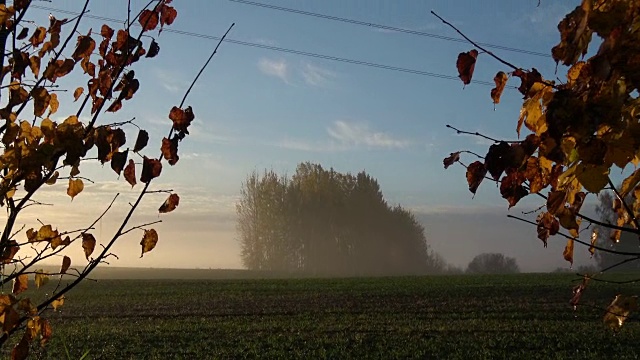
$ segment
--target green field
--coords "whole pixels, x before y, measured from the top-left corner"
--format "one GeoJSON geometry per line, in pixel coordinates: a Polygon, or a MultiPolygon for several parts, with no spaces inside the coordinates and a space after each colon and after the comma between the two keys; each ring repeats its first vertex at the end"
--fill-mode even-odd
{"type": "Polygon", "coordinates": [[[635,358],[640,357],[640,325],[634,318],[617,334],[603,327],[601,307],[605,307],[617,292],[638,293],[638,286],[594,284],[584,295],[584,303],[595,307],[584,307],[573,313],[568,304],[575,275],[546,275],[524,274],[508,276],[451,276],[361,279],[165,280],[105,280],[84,283],[69,294],[62,311],[48,313],[54,329],[54,337],[48,346],[37,355],[41,358],[65,359],[65,345],[74,360],[88,350],[91,359],[154,359],[267,358],[334,359],[357,358],[391,359],[396,358],[470,359],[485,358],[567,358],[584,359],[635,358]]]}

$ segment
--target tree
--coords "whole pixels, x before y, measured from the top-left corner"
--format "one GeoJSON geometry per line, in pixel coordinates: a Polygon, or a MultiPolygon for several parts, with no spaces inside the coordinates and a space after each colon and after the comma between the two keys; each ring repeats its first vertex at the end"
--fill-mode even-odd
{"type": "Polygon", "coordinates": [[[133,13],[121,29],[113,29],[105,24],[98,31],[79,28],[91,0],[84,1],[81,14],[71,19],[59,19],[50,14],[48,25],[25,20],[31,4],[31,0],[0,1],[0,77],[4,85],[0,88],[0,132],[2,144],[0,159],[0,206],[5,207],[6,215],[0,238],[1,285],[12,292],[0,294],[1,346],[14,334],[23,334],[11,353],[14,360],[28,357],[30,345],[38,342],[43,345],[52,337],[51,325],[45,316],[46,311],[63,306],[65,294],[81,282],[100,264],[110,257],[113,244],[125,234],[135,231],[141,232],[141,256],[153,249],[158,241],[158,234],[151,226],[159,221],[144,224],[130,225],[133,215],[144,196],[152,193],[169,194],[159,208],[159,213],[169,213],[179,205],[179,196],[169,190],[151,189],[152,180],[159,177],[165,160],[172,166],[178,162],[178,145],[189,133],[188,127],[195,117],[191,107],[184,105],[190,88],[178,106],[168,107],[167,136],[149,150],[160,154],[143,155],[150,136],[133,121],[101,121],[127,105],[139,90],[140,82],[136,77],[134,65],[157,56],[160,48],[156,40],[164,27],[172,24],[177,15],[169,0],[152,1],[137,13],[133,13]],[[130,205],[120,225],[107,240],[97,239],[92,233],[95,224],[116,205],[117,193],[94,221],[79,229],[66,228],[65,224],[31,224],[22,216],[25,208],[43,204],[36,199],[47,188],[66,192],[71,199],[82,195],[85,182],[93,181],[81,175],[85,164],[96,161],[101,164],[110,163],[110,169],[133,187],[140,182],[138,195],[130,205]],[[33,296],[24,296],[32,280],[38,289],[54,275],[59,275],[55,289],[43,290],[33,296]],[[48,274],[41,268],[44,260],[60,258],[60,271],[48,274]],[[67,251],[73,247],[82,248],[86,259],[71,259],[67,251]],[[68,89],[62,89],[60,84],[74,84],[67,76],[74,73],[80,82],[68,89]],[[60,122],[52,118],[59,110],[67,113],[60,122]],[[73,280],[63,284],[63,275],[72,276],[73,280]],[[124,147],[134,131],[135,140],[124,147]],[[78,269],[71,268],[71,264],[78,264],[78,269]],[[60,90],[70,90],[67,96],[60,90]]]}
{"type": "MultiPolygon", "coordinates": [[[[597,244],[602,247],[616,252],[609,252],[596,250],[594,256],[600,269],[605,269],[615,271],[636,271],[640,270],[640,262],[636,261],[637,256],[620,254],[623,253],[632,253],[640,251],[640,248],[637,236],[630,232],[623,232],[616,241],[611,241],[612,229],[604,226],[596,226],[596,231],[599,235],[597,238],[597,244]]],[[[600,217],[600,221],[604,223],[615,223],[617,219],[617,209],[615,209],[616,203],[610,192],[604,192],[597,197],[599,201],[596,207],[596,212],[600,217]]],[[[629,194],[625,200],[629,207],[633,202],[633,198],[629,194]]]]}
{"type": "MultiPolygon", "coordinates": [[[[559,235],[568,239],[562,256],[572,264],[575,243],[587,246],[592,255],[596,250],[613,253],[621,252],[596,245],[598,234],[593,232],[591,242],[579,240],[579,231],[587,225],[598,225],[611,229],[611,241],[618,241],[622,232],[630,233],[637,238],[640,234],[640,169],[636,169],[623,180],[620,189],[615,188],[609,175],[614,168],[624,169],[631,164],[637,166],[640,162],[640,102],[638,95],[640,84],[640,5],[636,0],[582,0],[580,4],[559,23],[560,43],[552,48],[551,54],[556,63],[568,66],[568,71],[564,81],[558,83],[545,79],[535,68],[523,69],[497,56],[470,39],[454,26],[434,13],[441,20],[464,36],[476,49],[459,54],[456,65],[461,79],[465,84],[470,84],[478,56],[487,54],[508,68],[509,72],[499,71],[494,78],[496,85],[489,94],[496,105],[510,77],[520,79],[519,91],[525,98],[515,128],[519,137],[523,126],[530,132],[523,140],[505,141],[451,127],[459,133],[474,134],[496,141],[483,156],[466,151],[456,151],[443,160],[446,168],[455,163],[461,163],[461,156],[472,155],[480,158],[465,166],[469,190],[474,194],[484,179],[496,182],[503,197],[512,208],[524,197],[532,195],[540,199],[543,206],[534,221],[514,216],[509,216],[536,226],[538,237],[545,246],[550,236],[559,235]],[[606,191],[613,192],[616,214],[616,223],[604,223],[586,216],[580,209],[586,198],[606,191]],[[601,37],[600,46],[586,57],[594,35],[601,37]],[[633,203],[628,205],[622,200],[632,195],[633,203]]],[[[636,306],[636,298],[620,295],[609,306],[604,322],[617,329],[636,306]]],[[[571,304],[577,305],[590,279],[597,278],[597,274],[586,274],[583,283],[575,287],[571,304]]],[[[640,251],[627,254],[640,259],[640,251]]]]}
{"type": "Polygon", "coordinates": [[[241,257],[246,268],[254,270],[285,271],[312,274],[332,275],[336,274],[347,275],[407,274],[433,272],[439,272],[446,266],[443,259],[429,249],[423,228],[411,213],[399,206],[391,207],[385,201],[377,181],[362,171],[356,175],[339,173],[332,169],[326,170],[317,164],[301,163],[291,179],[266,170],[261,177],[256,171],[250,174],[242,186],[240,199],[237,204],[239,241],[242,249],[241,257]]]}
{"type": "Polygon", "coordinates": [[[503,254],[499,253],[483,253],[474,257],[467,267],[466,273],[471,274],[508,274],[519,273],[520,271],[515,258],[507,257],[503,254]]]}

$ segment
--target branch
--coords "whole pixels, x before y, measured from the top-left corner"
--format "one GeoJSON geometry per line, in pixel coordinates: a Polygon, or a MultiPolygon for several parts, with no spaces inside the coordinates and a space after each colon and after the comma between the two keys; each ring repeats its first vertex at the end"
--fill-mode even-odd
{"type": "Polygon", "coordinates": [[[496,143],[502,142],[511,143],[521,143],[524,141],[522,140],[499,140],[482,134],[478,132],[471,132],[457,129],[457,128],[448,124],[445,127],[453,129],[458,134],[464,134],[476,136],[492,141],[496,143]]]}
{"type": "MultiPolygon", "coordinates": [[[[634,256],[640,257],[640,252],[626,252],[613,250],[594,245],[591,244],[561,232],[557,232],[556,235],[564,236],[565,238],[574,240],[576,242],[585,246],[592,247],[597,250],[610,253],[619,255],[634,256]]],[[[538,226],[538,224],[529,220],[512,215],[508,214],[507,217],[522,221],[523,222],[538,226]]],[[[552,230],[546,226],[545,229],[552,230]]]]}
{"type": "Polygon", "coordinates": [[[466,40],[470,43],[476,47],[494,58],[498,61],[514,70],[520,70],[520,68],[508,62],[497,56],[493,53],[472,40],[463,33],[453,25],[445,20],[432,10],[431,13],[439,19],[445,24],[452,28],[466,40]]]}

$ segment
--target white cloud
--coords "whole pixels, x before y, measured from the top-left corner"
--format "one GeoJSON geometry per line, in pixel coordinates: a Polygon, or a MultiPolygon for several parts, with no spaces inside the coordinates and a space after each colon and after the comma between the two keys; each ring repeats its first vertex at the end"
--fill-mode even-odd
{"type": "Polygon", "coordinates": [[[365,124],[350,123],[343,121],[336,121],[326,129],[329,138],[325,140],[315,141],[311,141],[287,138],[274,145],[276,146],[293,150],[316,152],[331,152],[344,151],[360,147],[373,148],[405,148],[411,145],[411,141],[404,139],[400,139],[383,132],[377,132],[371,129],[365,124]]]}
{"type": "Polygon", "coordinates": [[[300,71],[302,76],[307,84],[314,86],[323,86],[327,84],[331,79],[336,77],[335,73],[327,69],[322,68],[309,63],[305,63],[300,71]]]}
{"type": "Polygon", "coordinates": [[[261,58],[258,63],[258,67],[260,71],[267,75],[272,76],[279,78],[283,81],[288,84],[289,82],[289,76],[288,65],[285,60],[272,60],[265,58],[261,58]]]}
{"type": "Polygon", "coordinates": [[[333,125],[327,129],[329,136],[333,139],[343,144],[356,146],[363,145],[369,147],[394,148],[404,148],[410,145],[410,141],[396,138],[384,132],[377,132],[369,128],[369,126],[365,124],[350,123],[343,121],[336,121],[333,125]]]}
{"type": "Polygon", "coordinates": [[[152,69],[154,76],[159,82],[164,89],[172,93],[184,93],[189,85],[189,82],[186,80],[179,74],[177,72],[159,68],[152,69]]]}

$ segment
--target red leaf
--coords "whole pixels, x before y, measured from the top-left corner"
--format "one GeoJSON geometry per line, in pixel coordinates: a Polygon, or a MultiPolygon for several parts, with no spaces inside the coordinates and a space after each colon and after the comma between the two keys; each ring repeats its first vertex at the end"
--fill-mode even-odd
{"type": "Polygon", "coordinates": [[[470,191],[475,194],[478,187],[484,178],[487,171],[484,164],[480,161],[476,161],[468,166],[466,174],[467,179],[470,191]]]}
{"type": "Polygon", "coordinates": [[[479,52],[474,49],[468,52],[459,54],[456,64],[459,74],[459,76],[465,85],[469,84],[472,78],[478,53],[479,52]]]}

